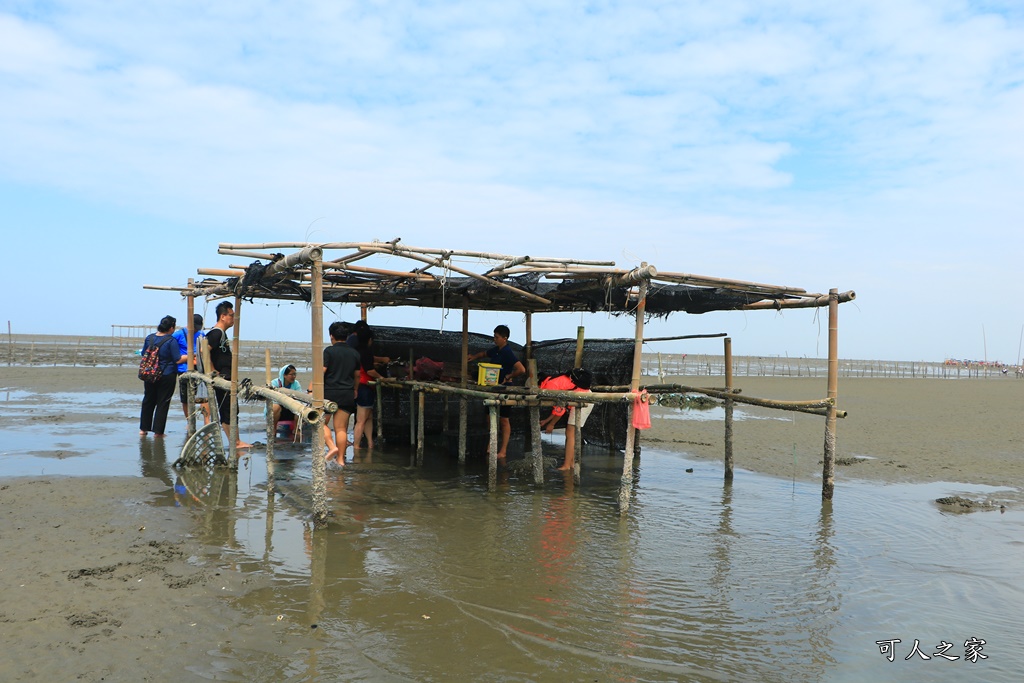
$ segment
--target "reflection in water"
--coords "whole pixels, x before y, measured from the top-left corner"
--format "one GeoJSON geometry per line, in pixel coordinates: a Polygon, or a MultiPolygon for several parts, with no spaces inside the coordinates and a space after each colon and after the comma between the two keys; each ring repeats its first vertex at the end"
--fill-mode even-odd
{"type": "MultiPolygon", "coordinates": [[[[616,506],[622,459],[591,457],[577,486],[571,476],[550,475],[543,488],[507,471],[499,491],[488,493],[486,467],[436,463],[409,467],[408,451],[376,450],[372,458],[328,474],[328,489],[333,515],[326,529],[313,531],[307,523],[308,457],[279,468],[278,494],[267,497],[264,485],[249,474],[184,470],[179,474],[205,542],[227,548],[243,568],[274,574],[274,586],[248,593],[239,603],[256,614],[281,615],[315,634],[314,645],[287,666],[307,679],[371,681],[526,680],[673,681],[681,680],[848,681],[893,677],[873,642],[883,637],[984,637],[993,651],[1001,634],[1020,633],[1024,600],[1012,569],[1024,559],[1024,544],[1011,542],[1024,530],[1024,515],[944,517],[927,504],[935,493],[925,488],[882,492],[875,486],[847,484],[835,503],[822,505],[818,487],[743,474],[724,486],[720,469],[651,450],[645,451],[630,516],[619,517],[616,506]],[[968,562],[951,567],[901,540],[948,534],[952,528],[998,555],[974,574],[968,562]],[[907,585],[935,585],[972,600],[942,601],[940,588],[923,603],[907,585]],[[934,624],[962,624],[965,633],[952,634],[934,624]],[[899,527],[878,520],[896,515],[899,527]],[[1007,621],[1008,605],[1017,616],[1007,621]]],[[[1024,655],[1004,641],[982,677],[989,681],[1014,680],[1010,673],[1024,665],[1024,655]]]]}

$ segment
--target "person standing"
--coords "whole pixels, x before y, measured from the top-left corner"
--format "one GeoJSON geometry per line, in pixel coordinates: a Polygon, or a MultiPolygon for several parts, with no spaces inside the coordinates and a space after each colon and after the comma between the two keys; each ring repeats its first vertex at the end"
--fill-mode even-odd
{"type": "MultiPolygon", "coordinates": [[[[472,361],[478,360],[486,356],[494,363],[501,366],[499,377],[499,384],[509,384],[513,378],[526,373],[525,368],[508,345],[510,334],[509,328],[504,325],[499,325],[494,328],[493,340],[495,345],[486,351],[476,353],[469,356],[467,360],[472,361]]],[[[502,461],[506,458],[508,444],[511,432],[510,418],[511,406],[501,406],[499,410],[500,424],[500,439],[497,458],[502,461]]]]}
{"type": "Polygon", "coordinates": [[[177,375],[177,367],[181,359],[178,346],[173,337],[177,319],[168,315],[161,319],[155,334],[147,335],[142,350],[143,356],[151,348],[156,347],[160,377],[156,382],[145,382],[140,418],[140,436],[147,436],[151,430],[155,437],[164,437],[170,401],[173,396],[177,375]]]}
{"type": "Polygon", "coordinates": [[[356,399],[361,363],[358,351],[346,343],[347,332],[343,323],[335,321],[329,328],[331,345],[323,350],[324,380],[324,398],[337,404],[338,408],[331,421],[324,423],[324,436],[328,451],[325,458],[329,464],[333,459],[339,466],[343,466],[348,445],[348,429],[349,419],[356,409],[356,399]],[[336,437],[331,435],[332,424],[336,437]]]}
{"type": "MultiPolygon", "coordinates": [[[[569,373],[550,377],[541,382],[539,387],[543,390],[589,392],[592,382],[592,375],[589,371],[582,368],[575,368],[569,373]]],[[[575,460],[575,441],[577,437],[575,425],[576,417],[576,406],[569,408],[568,422],[565,428],[565,451],[563,463],[557,470],[567,471],[573,468],[575,460]]],[[[566,412],[565,408],[557,405],[552,408],[552,414],[540,423],[541,428],[548,434],[552,433],[557,422],[566,412]]],[[[581,431],[594,407],[593,402],[584,406],[580,414],[580,427],[581,431]]]]}
{"type": "Polygon", "coordinates": [[[390,363],[390,357],[374,356],[372,348],[375,335],[370,327],[364,325],[356,328],[356,348],[360,356],[360,366],[359,381],[356,399],[356,420],[354,429],[353,448],[357,449],[361,447],[361,439],[365,436],[368,448],[374,449],[373,432],[373,413],[375,402],[375,395],[374,390],[369,384],[371,380],[383,381],[385,377],[375,370],[376,363],[390,363]]]}
{"type": "MultiPolygon", "coordinates": [[[[186,419],[188,419],[188,379],[180,376],[189,370],[187,336],[188,332],[187,328],[179,328],[173,335],[178,344],[183,361],[177,367],[179,378],[178,382],[179,396],[186,419]]],[[[204,337],[203,326],[203,316],[194,313],[193,320],[193,356],[198,359],[200,339],[204,337]]],[[[205,423],[209,423],[209,410],[205,402],[202,406],[204,413],[205,423]]]]}
{"type": "MultiPolygon", "coordinates": [[[[226,332],[234,326],[234,315],[233,304],[228,301],[222,301],[216,308],[217,320],[216,324],[206,335],[209,348],[212,367],[211,372],[227,380],[232,380],[232,354],[230,341],[226,332]]],[[[220,422],[225,433],[230,441],[230,392],[226,390],[215,387],[215,396],[218,407],[220,422]]],[[[239,438],[236,442],[236,448],[249,448],[252,444],[245,443],[239,438]]]]}

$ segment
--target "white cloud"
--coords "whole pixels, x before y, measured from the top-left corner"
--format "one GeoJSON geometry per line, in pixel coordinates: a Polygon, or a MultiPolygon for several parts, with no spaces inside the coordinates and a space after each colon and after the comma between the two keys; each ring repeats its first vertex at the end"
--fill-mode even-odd
{"type": "Polygon", "coordinates": [[[432,244],[471,240],[476,248],[514,253],[657,254],[658,267],[795,285],[855,287],[862,274],[881,292],[920,287],[933,291],[948,285],[949,268],[929,267],[976,257],[947,249],[967,234],[1000,248],[965,269],[1005,286],[1017,270],[1005,254],[1020,251],[1023,210],[1018,198],[1024,165],[1024,16],[1011,5],[987,9],[965,2],[755,3],[751,2],[613,3],[301,3],[139,3],[80,0],[0,18],[0,177],[183,223],[277,238],[302,239],[314,218],[316,231],[432,244]]]}

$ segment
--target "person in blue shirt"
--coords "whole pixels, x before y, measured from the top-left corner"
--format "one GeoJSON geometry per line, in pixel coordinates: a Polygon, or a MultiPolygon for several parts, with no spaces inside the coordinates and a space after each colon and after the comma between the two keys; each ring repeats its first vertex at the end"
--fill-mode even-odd
{"type": "MultiPolygon", "coordinates": [[[[494,330],[493,340],[495,345],[486,351],[476,353],[469,356],[467,360],[472,361],[478,360],[486,356],[493,363],[501,366],[499,377],[499,384],[509,384],[516,377],[526,374],[526,369],[516,356],[513,350],[508,345],[510,334],[509,328],[504,325],[498,325],[494,330]]],[[[503,462],[507,455],[507,447],[511,431],[510,418],[511,406],[500,406],[499,411],[499,427],[500,437],[497,458],[503,462]]]]}
{"type": "MultiPolygon", "coordinates": [[[[187,336],[187,327],[176,330],[173,337],[177,341],[181,356],[186,360],[178,364],[177,371],[179,375],[189,371],[187,355],[188,351],[187,336]]],[[[199,340],[205,336],[203,329],[203,316],[194,313],[193,322],[193,355],[197,360],[196,367],[200,368],[199,357],[199,340]]],[[[179,396],[186,419],[188,418],[187,391],[188,380],[180,376],[178,381],[179,389],[179,396]]],[[[201,403],[204,414],[205,423],[209,423],[209,409],[206,403],[201,403]]]]}
{"type": "Polygon", "coordinates": [[[182,361],[178,346],[172,335],[176,325],[176,318],[168,315],[161,319],[155,334],[148,335],[141,350],[143,354],[151,347],[158,346],[158,355],[161,377],[157,382],[145,382],[140,417],[140,436],[147,436],[151,430],[155,437],[164,437],[167,415],[176,383],[177,373],[177,364],[182,361]]]}

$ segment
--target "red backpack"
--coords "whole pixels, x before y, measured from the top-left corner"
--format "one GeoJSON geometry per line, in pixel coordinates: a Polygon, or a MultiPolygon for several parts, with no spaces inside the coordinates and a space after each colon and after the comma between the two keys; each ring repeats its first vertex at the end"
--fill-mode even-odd
{"type": "Polygon", "coordinates": [[[159,360],[159,351],[162,345],[168,340],[172,338],[172,335],[167,335],[155,344],[149,345],[142,354],[138,374],[139,379],[148,383],[154,383],[160,380],[163,375],[159,360]]]}

